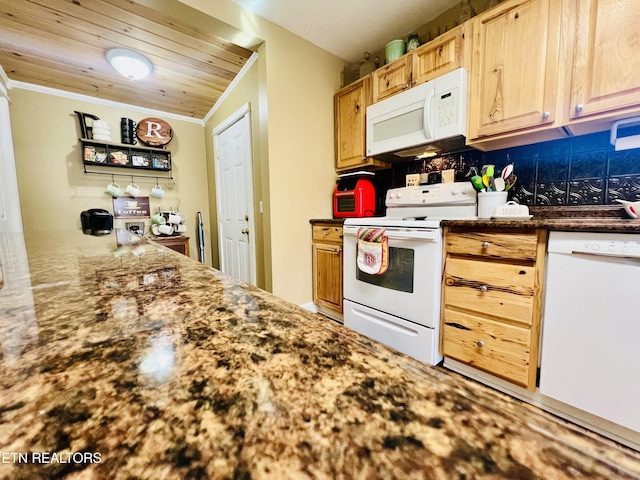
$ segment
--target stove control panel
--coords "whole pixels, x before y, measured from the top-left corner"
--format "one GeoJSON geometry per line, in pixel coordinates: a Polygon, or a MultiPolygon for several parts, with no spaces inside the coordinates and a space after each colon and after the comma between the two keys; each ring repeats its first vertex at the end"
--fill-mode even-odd
{"type": "Polygon", "coordinates": [[[387,207],[402,206],[421,206],[445,204],[447,205],[456,204],[476,204],[477,192],[469,182],[452,182],[450,183],[441,183],[428,185],[403,187],[391,189],[387,191],[385,203],[387,207]]]}

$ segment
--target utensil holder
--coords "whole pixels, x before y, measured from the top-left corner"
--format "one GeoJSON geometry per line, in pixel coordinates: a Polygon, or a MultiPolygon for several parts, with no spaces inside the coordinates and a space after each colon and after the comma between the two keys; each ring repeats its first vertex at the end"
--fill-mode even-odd
{"type": "Polygon", "coordinates": [[[477,214],[478,218],[491,218],[493,215],[497,206],[503,205],[507,203],[507,198],[508,192],[492,192],[478,192],[478,210],[477,214]]]}

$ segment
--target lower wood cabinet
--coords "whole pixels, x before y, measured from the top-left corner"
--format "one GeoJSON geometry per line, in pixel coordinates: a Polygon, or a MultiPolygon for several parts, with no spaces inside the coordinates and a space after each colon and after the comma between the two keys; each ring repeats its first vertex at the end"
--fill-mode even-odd
{"type": "Polygon", "coordinates": [[[158,237],[152,238],[152,241],[160,244],[189,257],[190,256],[189,243],[189,237],[180,235],[178,236],[162,237],[158,237]]]}
{"type": "Polygon", "coordinates": [[[443,355],[484,371],[530,390],[535,390],[537,372],[546,240],[547,230],[485,229],[474,229],[450,227],[445,229],[445,259],[442,294],[442,325],[441,350],[443,355]]]}
{"type": "Polygon", "coordinates": [[[313,293],[313,300],[319,312],[341,322],[343,321],[343,249],[342,226],[329,223],[313,223],[312,228],[313,236],[312,249],[313,293]]]}

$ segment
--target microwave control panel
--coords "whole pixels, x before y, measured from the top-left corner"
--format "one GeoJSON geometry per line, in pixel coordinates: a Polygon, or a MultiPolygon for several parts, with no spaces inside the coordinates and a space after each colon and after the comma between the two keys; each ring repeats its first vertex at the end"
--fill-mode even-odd
{"type": "Polygon", "coordinates": [[[441,129],[456,124],[458,120],[458,88],[453,88],[447,92],[437,95],[435,105],[436,112],[435,115],[437,129],[441,129]]]}

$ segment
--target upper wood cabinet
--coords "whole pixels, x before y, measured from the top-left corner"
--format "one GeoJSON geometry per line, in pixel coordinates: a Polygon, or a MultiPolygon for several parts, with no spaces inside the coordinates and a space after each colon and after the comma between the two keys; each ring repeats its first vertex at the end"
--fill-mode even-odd
{"type": "Polygon", "coordinates": [[[376,70],[371,74],[373,83],[373,101],[374,103],[389,97],[411,87],[411,65],[412,67],[411,55],[403,55],[402,57],[376,70]]]}
{"type": "Polygon", "coordinates": [[[471,22],[472,36],[472,54],[469,86],[470,92],[468,130],[468,143],[474,144],[516,132],[521,136],[524,130],[546,129],[551,133],[538,139],[560,138],[565,135],[558,127],[558,117],[562,107],[559,97],[558,87],[562,73],[560,65],[562,1],[554,0],[511,0],[475,17],[471,22]]]}
{"type": "Polygon", "coordinates": [[[465,25],[463,24],[441,35],[411,52],[412,64],[412,85],[418,85],[426,82],[439,76],[465,66],[465,25]]]}
{"type": "Polygon", "coordinates": [[[367,106],[371,104],[371,76],[369,75],[354,82],[338,91],[334,96],[334,128],[336,172],[366,167],[386,167],[386,163],[366,156],[365,150],[366,128],[365,116],[367,106]]]}
{"type": "Polygon", "coordinates": [[[373,103],[377,102],[412,87],[426,82],[434,78],[463,66],[464,24],[455,28],[396,60],[378,69],[372,73],[373,93],[373,103]]]}
{"type": "Polygon", "coordinates": [[[573,7],[569,10],[575,13],[575,38],[569,112],[570,120],[569,128],[577,133],[581,133],[592,124],[585,125],[585,121],[596,122],[595,127],[600,130],[609,126],[596,124],[599,118],[615,116],[622,117],[640,114],[640,35],[637,30],[640,23],[640,2],[636,0],[573,0],[573,7]]]}
{"type": "Polygon", "coordinates": [[[365,148],[365,137],[366,125],[365,120],[366,108],[371,102],[370,76],[367,76],[345,87],[336,93],[334,97],[334,114],[336,161],[336,170],[355,167],[363,163],[366,159],[365,148]]]}

